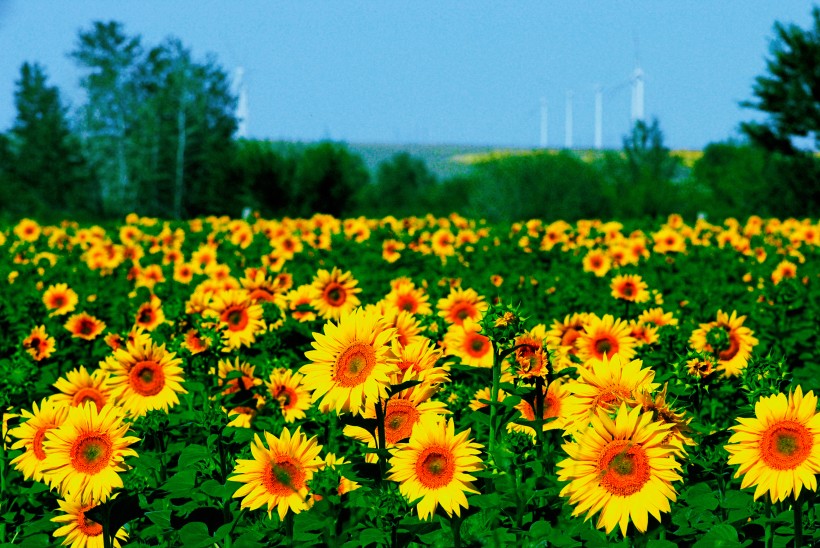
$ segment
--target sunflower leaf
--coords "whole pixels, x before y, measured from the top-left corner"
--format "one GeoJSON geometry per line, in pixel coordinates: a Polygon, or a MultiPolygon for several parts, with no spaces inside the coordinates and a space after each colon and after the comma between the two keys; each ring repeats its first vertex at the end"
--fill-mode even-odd
{"type": "Polygon", "coordinates": [[[387,387],[386,391],[387,391],[388,398],[405,390],[414,386],[419,385],[423,381],[416,379],[411,380],[405,381],[396,385],[387,387]]]}

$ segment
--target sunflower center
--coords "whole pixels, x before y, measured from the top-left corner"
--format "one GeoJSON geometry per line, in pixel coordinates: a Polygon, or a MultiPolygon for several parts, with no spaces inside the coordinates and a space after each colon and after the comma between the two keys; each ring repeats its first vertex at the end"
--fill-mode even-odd
{"type": "Polygon", "coordinates": [[[561,346],[573,346],[575,341],[580,335],[579,331],[574,327],[569,327],[564,333],[561,339],[561,346]]]}
{"type": "Polygon", "coordinates": [[[62,308],[65,304],[65,297],[61,296],[57,296],[53,298],[53,306],[57,308],[62,308]]]}
{"type": "Polygon", "coordinates": [[[795,421],[785,420],[772,425],[763,433],[760,444],[762,458],[770,467],[779,470],[789,470],[795,468],[808,458],[812,450],[814,441],[812,433],[803,425],[795,421]]]}
{"type": "Polygon", "coordinates": [[[298,398],[295,392],[291,389],[285,386],[280,386],[276,391],[274,398],[279,402],[281,409],[285,410],[291,408],[295,405],[298,398]]]}
{"type": "Polygon", "coordinates": [[[736,335],[730,334],[729,339],[729,347],[719,352],[718,357],[721,360],[725,361],[730,360],[736,356],[740,350],[740,345],[736,335]]]}
{"type": "Polygon", "coordinates": [[[101,535],[103,532],[103,526],[85,517],[85,511],[90,509],[93,507],[89,506],[79,512],[77,518],[77,527],[85,536],[94,537],[101,535]]]}
{"type": "Polygon", "coordinates": [[[138,322],[143,324],[147,324],[153,321],[153,312],[151,308],[146,308],[141,310],[139,315],[138,322]]]}
{"type": "Polygon", "coordinates": [[[618,349],[617,341],[608,336],[604,336],[594,341],[594,349],[597,357],[601,358],[605,356],[610,358],[617,353],[618,349]]]}
{"type": "Polygon", "coordinates": [[[398,303],[398,308],[401,310],[413,313],[415,313],[417,306],[417,302],[412,296],[408,295],[404,295],[399,298],[398,303]]]}
{"type": "Polygon", "coordinates": [[[280,455],[263,471],[262,482],[269,493],[280,496],[286,497],[298,492],[304,488],[306,475],[304,470],[300,464],[294,459],[286,455],[280,455]]]}
{"type": "Polygon", "coordinates": [[[445,447],[434,446],[426,448],[420,455],[416,463],[416,474],[421,484],[428,488],[436,489],[449,485],[454,475],[455,467],[454,456],[450,450],[445,447]]]}
{"type": "Polygon", "coordinates": [[[165,382],[165,376],[162,367],[157,363],[153,361],[142,361],[135,364],[132,368],[129,374],[130,386],[134,391],[143,396],[153,396],[157,394],[164,388],[165,382]]]}
{"type": "Polygon", "coordinates": [[[629,441],[621,440],[616,440],[611,442],[604,448],[598,461],[598,469],[601,474],[600,485],[610,493],[617,496],[628,496],[638,492],[650,480],[650,469],[646,453],[640,445],[629,441]]]}
{"type": "Polygon", "coordinates": [[[622,288],[622,294],[629,297],[634,295],[635,291],[635,286],[633,282],[626,282],[622,288]]]}
{"type": "Polygon", "coordinates": [[[104,406],[106,399],[100,390],[92,387],[84,387],[76,392],[72,399],[72,405],[77,407],[82,406],[89,402],[93,402],[95,405],[98,411],[104,406]]]}
{"type": "Polygon", "coordinates": [[[388,403],[385,415],[385,438],[387,443],[394,444],[403,439],[409,438],[412,432],[413,427],[419,419],[419,412],[410,401],[403,399],[391,399],[388,403]]]}
{"type": "Polygon", "coordinates": [[[35,337],[30,340],[29,344],[29,348],[38,349],[39,349],[41,342],[42,342],[40,338],[36,337],[35,337]]]}
{"type": "Polygon", "coordinates": [[[87,433],[80,436],[73,444],[70,451],[71,462],[74,468],[81,472],[92,475],[97,473],[108,466],[112,454],[113,446],[108,434],[96,433],[87,433]]]}
{"type": "Polygon", "coordinates": [[[221,320],[226,323],[230,331],[240,331],[244,329],[248,322],[248,317],[246,309],[239,305],[232,305],[224,310],[221,316],[221,320]]]}
{"type": "Polygon", "coordinates": [[[344,288],[337,283],[330,283],[324,292],[325,301],[332,306],[337,307],[341,306],[346,300],[346,292],[344,288]]]}
{"type": "Polygon", "coordinates": [[[338,358],[336,364],[335,379],[337,383],[344,387],[350,387],[362,384],[367,378],[369,374],[376,364],[376,354],[374,348],[370,345],[363,343],[354,343],[345,350],[338,358]]]}
{"type": "Polygon", "coordinates": [[[468,318],[472,318],[474,315],[474,307],[469,303],[459,303],[452,308],[451,317],[454,321],[454,323],[461,325],[468,318]]]}
{"type": "Polygon", "coordinates": [[[89,335],[93,333],[94,327],[94,323],[87,319],[83,319],[80,323],[78,328],[78,332],[83,335],[89,335]]]}

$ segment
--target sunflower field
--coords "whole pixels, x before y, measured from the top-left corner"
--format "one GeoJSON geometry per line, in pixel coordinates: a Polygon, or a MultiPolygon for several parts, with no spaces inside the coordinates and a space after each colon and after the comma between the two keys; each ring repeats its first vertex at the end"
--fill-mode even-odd
{"type": "Polygon", "coordinates": [[[811,546],[820,542],[815,503],[820,461],[820,419],[816,391],[820,386],[820,262],[820,225],[810,220],[749,218],[716,224],[672,215],[665,222],[539,221],[497,225],[461,217],[246,219],[212,217],[174,223],[130,214],[122,223],[41,225],[30,218],[0,229],[0,367],[3,420],[0,459],[0,546],[99,548],[130,546],[249,548],[273,546],[647,546],[811,546]]]}

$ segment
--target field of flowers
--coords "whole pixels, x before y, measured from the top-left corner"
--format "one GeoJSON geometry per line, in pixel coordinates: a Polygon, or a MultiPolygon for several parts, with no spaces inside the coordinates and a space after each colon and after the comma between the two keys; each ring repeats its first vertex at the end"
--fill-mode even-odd
{"type": "Polygon", "coordinates": [[[715,224],[672,216],[663,223],[533,221],[498,227],[460,217],[248,220],[212,218],[170,223],[132,215],[119,224],[42,226],[28,219],[0,229],[0,366],[3,427],[0,454],[0,546],[100,548],[134,546],[249,548],[271,546],[810,546],[820,541],[814,498],[820,466],[820,417],[815,392],[819,388],[820,226],[808,220],[752,218],[715,224]]]}

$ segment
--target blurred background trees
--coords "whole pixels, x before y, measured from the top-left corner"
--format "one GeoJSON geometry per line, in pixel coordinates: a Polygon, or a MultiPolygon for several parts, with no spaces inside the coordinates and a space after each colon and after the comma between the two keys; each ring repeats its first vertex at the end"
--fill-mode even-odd
{"type": "Polygon", "coordinates": [[[816,155],[820,139],[820,9],[814,8],[812,29],[777,23],[765,74],[758,77],[744,106],[760,111],[766,118],[740,125],[743,137],[709,144],[695,161],[685,161],[667,148],[659,120],[639,121],[623,139],[620,151],[531,151],[480,158],[456,175],[434,174],[422,158],[402,151],[376,165],[366,166],[363,158],[343,143],[281,143],[236,138],[235,100],[227,73],[212,56],[197,60],[179,40],[171,37],[156,45],[144,44],[140,35],[129,35],[119,22],[100,22],[80,31],[71,57],[78,65],[86,101],[72,110],[62,103],[59,90],[48,83],[46,69],[33,62],[22,65],[14,97],[18,114],[13,126],[0,137],[0,216],[17,217],[32,215],[43,219],[120,217],[129,212],[166,218],[183,218],[212,214],[238,215],[255,210],[268,217],[305,216],[318,212],[341,216],[398,216],[459,213],[500,222],[531,218],[555,219],[663,217],[675,211],[690,219],[702,214],[715,221],[730,216],[817,216],[820,212],[820,166],[816,155]]]}

